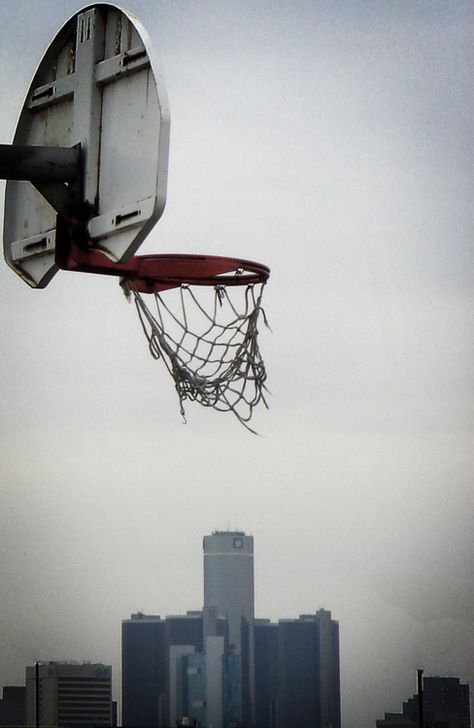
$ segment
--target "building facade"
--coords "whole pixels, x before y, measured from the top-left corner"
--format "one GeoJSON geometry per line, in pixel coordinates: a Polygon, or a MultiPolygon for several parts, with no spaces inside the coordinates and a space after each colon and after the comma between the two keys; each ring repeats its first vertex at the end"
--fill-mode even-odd
{"type": "Polygon", "coordinates": [[[189,654],[181,657],[181,672],[177,674],[182,683],[181,692],[182,700],[176,704],[177,716],[190,716],[197,721],[197,725],[201,728],[226,728],[240,724],[240,661],[239,656],[225,653],[223,637],[206,637],[205,654],[189,654]]]}
{"type": "MultiPolygon", "coordinates": [[[[470,705],[470,690],[469,685],[461,683],[458,677],[442,677],[422,677],[423,693],[423,720],[424,728],[471,728],[470,705]]],[[[385,718],[376,720],[376,728],[415,728],[419,725],[418,708],[419,695],[414,695],[403,703],[401,713],[385,713],[385,718]]]]}
{"type": "Polygon", "coordinates": [[[299,728],[304,725],[310,728],[341,728],[341,713],[339,649],[339,627],[337,622],[332,620],[330,611],[320,610],[314,614],[303,615],[296,619],[283,619],[274,624],[267,620],[257,620],[255,624],[256,723],[259,728],[299,728]]]}
{"type": "Polygon", "coordinates": [[[255,685],[254,662],[254,545],[253,538],[241,531],[215,531],[210,535],[206,535],[203,540],[204,564],[204,606],[208,608],[217,608],[227,617],[229,628],[229,652],[238,655],[240,660],[241,700],[241,720],[244,725],[250,725],[254,723],[255,685]]]}
{"type": "Polygon", "coordinates": [[[201,654],[189,654],[182,657],[182,683],[183,685],[182,698],[183,707],[182,714],[191,717],[196,720],[198,726],[205,726],[207,723],[207,702],[206,700],[207,688],[205,656],[201,654]]]}
{"type": "Polygon", "coordinates": [[[278,640],[279,632],[277,623],[273,623],[268,619],[256,619],[254,631],[255,641],[255,723],[258,728],[277,728],[278,694],[278,640]]]}
{"type": "Polygon", "coordinates": [[[122,622],[122,725],[127,726],[136,726],[164,728],[175,725],[182,716],[193,716],[203,728],[223,728],[240,722],[240,657],[228,653],[228,620],[214,608],[205,610],[189,612],[185,615],[162,618],[158,616],[149,616],[139,613],[122,622]]]}
{"type": "Polygon", "coordinates": [[[25,686],[4,686],[2,692],[2,698],[0,701],[0,726],[9,726],[10,728],[14,726],[25,726],[25,686]]]}
{"type": "Polygon", "coordinates": [[[458,678],[448,677],[423,677],[423,691],[424,721],[426,728],[437,728],[436,723],[444,722],[448,724],[448,728],[471,728],[470,701],[470,688],[468,684],[462,684],[458,678]]]}
{"type": "MultiPolygon", "coordinates": [[[[171,616],[164,619],[156,615],[132,614],[130,619],[122,621],[122,725],[127,726],[160,726],[164,728],[171,725],[170,696],[170,649],[180,646],[185,647],[180,656],[193,652],[203,653],[203,621],[201,612],[189,612],[185,615],[171,616]]],[[[175,660],[178,656],[174,650],[175,660]]]]}
{"type": "Polygon", "coordinates": [[[85,728],[93,726],[113,726],[112,683],[112,667],[100,664],[57,662],[39,663],[38,668],[39,686],[36,685],[37,666],[27,666],[26,671],[26,724],[31,726],[36,724],[36,702],[37,686],[39,693],[39,725],[63,728],[85,728]]]}

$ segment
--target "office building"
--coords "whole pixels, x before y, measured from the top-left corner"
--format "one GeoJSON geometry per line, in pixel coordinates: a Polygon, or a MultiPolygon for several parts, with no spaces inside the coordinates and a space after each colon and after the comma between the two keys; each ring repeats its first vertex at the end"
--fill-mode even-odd
{"type": "Polygon", "coordinates": [[[0,726],[6,726],[13,727],[25,725],[25,686],[4,686],[2,692],[2,699],[0,699],[0,726]]]}
{"type": "MultiPolygon", "coordinates": [[[[423,723],[425,728],[471,728],[470,707],[470,694],[469,685],[460,683],[460,679],[453,677],[433,677],[422,677],[423,693],[423,723]]],[[[419,696],[415,694],[402,704],[402,713],[385,713],[385,718],[376,720],[376,728],[414,728],[419,725],[418,708],[419,696]]]]}
{"type": "Polygon", "coordinates": [[[192,716],[201,728],[227,728],[231,725],[240,725],[240,659],[238,655],[226,654],[222,637],[211,636],[206,638],[205,645],[205,654],[190,654],[181,657],[182,700],[176,702],[176,716],[192,716]]]}
{"type": "Polygon", "coordinates": [[[340,697],[339,638],[338,623],[331,619],[331,612],[322,609],[314,614],[303,615],[296,619],[282,619],[277,623],[272,623],[268,620],[256,620],[255,627],[256,721],[258,728],[299,728],[304,725],[310,728],[341,728],[340,697]]]}
{"type": "Polygon", "coordinates": [[[189,654],[182,657],[182,683],[183,687],[182,692],[182,715],[186,716],[190,716],[197,721],[197,726],[207,726],[207,713],[206,696],[207,690],[206,673],[205,656],[201,654],[189,654]]]}
{"type": "MultiPolygon", "coordinates": [[[[85,728],[93,726],[109,726],[113,724],[112,689],[112,667],[101,664],[58,662],[50,662],[38,664],[39,690],[39,721],[41,726],[56,726],[60,728],[85,728]]],[[[26,724],[31,726],[36,724],[36,666],[27,666],[26,671],[26,724]]]]}
{"type": "Polygon", "coordinates": [[[254,618],[253,538],[240,531],[218,531],[204,538],[204,609],[184,615],[164,618],[137,613],[122,622],[122,726],[168,728],[185,715],[198,721],[199,728],[230,728],[236,726],[263,728],[341,728],[339,665],[339,627],[329,611],[323,610],[294,619],[282,619],[276,623],[254,618]]]}
{"type": "MultiPolygon", "coordinates": [[[[164,619],[157,615],[132,614],[130,619],[122,621],[122,725],[127,726],[158,726],[167,727],[171,725],[170,704],[170,659],[175,662],[179,655],[176,649],[170,653],[170,648],[183,647],[181,655],[194,652],[203,653],[203,627],[202,612],[191,611],[184,615],[168,617],[164,619]]],[[[177,670],[175,665],[172,669],[172,675],[177,670]]]]}
{"type": "Polygon", "coordinates": [[[238,722],[241,713],[235,713],[235,662],[228,663],[228,628],[227,619],[213,608],[201,611],[189,611],[186,615],[162,617],[137,613],[122,622],[122,725],[127,726],[157,726],[163,728],[174,725],[182,715],[190,715],[199,719],[201,726],[211,725],[215,728],[223,728],[224,717],[231,716],[233,722],[238,722]]]}
{"type": "Polygon", "coordinates": [[[241,725],[241,663],[240,656],[228,652],[223,659],[223,724],[224,728],[229,728],[237,725],[241,725]]]}
{"type": "Polygon", "coordinates": [[[255,660],[255,723],[258,728],[277,728],[278,682],[278,624],[272,622],[268,619],[256,619],[254,628],[255,660]]]}
{"type": "Polygon", "coordinates": [[[470,707],[470,689],[468,684],[462,684],[458,678],[448,677],[423,677],[424,721],[428,728],[434,728],[435,723],[444,722],[448,724],[448,728],[470,728],[471,724],[470,707]]]}
{"type": "Polygon", "coordinates": [[[216,531],[211,535],[205,536],[203,540],[204,562],[204,607],[216,607],[226,615],[229,626],[229,640],[237,653],[241,651],[241,621],[243,616],[250,624],[254,619],[254,587],[253,538],[240,531],[216,531]]]}
{"type": "Polygon", "coordinates": [[[253,538],[240,531],[215,531],[210,535],[206,535],[203,540],[204,562],[204,607],[217,608],[227,617],[229,628],[229,652],[240,656],[241,704],[241,720],[244,725],[251,725],[254,721],[255,677],[254,672],[254,560],[253,555],[254,547],[253,538]]]}

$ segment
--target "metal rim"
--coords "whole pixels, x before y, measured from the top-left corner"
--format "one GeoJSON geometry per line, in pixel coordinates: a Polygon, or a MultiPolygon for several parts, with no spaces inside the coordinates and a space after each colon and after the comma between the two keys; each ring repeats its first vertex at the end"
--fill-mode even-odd
{"type": "Polygon", "coordinates": [[[250,284],[265,283],[270,274],[270,269],[265,265],[252,261],[233,257],[187,254],[157,254],[146,256],[135,256],[136,268],[130,276],[125,273],[124,278],[132,283],[139,292],[155,292],[182,285],[201,286],[241,286],[250,284]]]}
{"type": "Polygon", "coordinates": [[[99,249],[85,247],[84,243],[78,244],[82,230],[80,224],[75,230],[58,215],[55,258],[57,266],[62,269],[121,277],[122,281],[135,287],[137,291],[144,293],[154,293],[183,285],[198,286],[240,286],[265,283],[270,274],[270,269],[265,265],[240,258],[192,254],[155,254],[133,257],[126,262],[113,261],[99,249]]]}

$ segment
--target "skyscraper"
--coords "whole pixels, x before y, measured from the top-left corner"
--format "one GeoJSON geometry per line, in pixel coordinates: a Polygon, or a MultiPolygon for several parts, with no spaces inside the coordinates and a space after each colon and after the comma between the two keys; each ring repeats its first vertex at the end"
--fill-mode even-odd
{"type": "Polygon", "coordinates": [[[240,651],[242,637],[241,632],[241,618],[244,617],[249,623],[253,623],[254,617],[254,576],[253,553],[253,538],[240,531],[214,531],[212,535],[205,536],[203,540],[204,560],[204,607],[217,607],[226,614],[229,625],[229,641],[235,645],[236,652],[240,651]]]}
{"type": "Polygon", "coordinates": [[[150,726],[164,728],[175,725],[176,720],[185,715],[191,715],[199,721],[202,728],[209,726],[221,728],[240,721],[240,658],[228,654],[228,620],[214,609],[205,609],[201,611],[192,611],[180,616],[169,616],[163,619],[158,616],[146,616],[141,612],[122,622],[122,726],[150,726]],[[237,659],[237,666],[232,658],[237,659]]]}
{"type": "Polygon", "coordinates": [[[255,725],[259,728],[277,728],[278,702],[278,623],[273,623],[268,619],[256,619],[254,631],[255,643],[255,725]]]}
{"type": "Polygon", "coordinates": [[[202,612],[189,612],[185,615],[163,618],[156,615],[132,614],[131,618],[122,621],[122,724],[132,726],[170,726],[170,686],[170,658],[178,659],[179,655],[174,647],[181,646],[185,647],[183,654],[203,651],[202,612]]]}
{"type": "Polygon", "coordinates": [[[237,726],[263,728],[340,728],[339,627],[329,611],[321,609],[314,614],[302,615],[297,619],[281,619],[278,623],[254,619],[253,538],[240,531],[219,531],[204,537],[204,609],[164,619],[139,613],[122,622],[122,725],[167,728],[182,716],[189,716],[199,721],[202,728],[231,728],[237,726]]]}
{"type": "Polygon", "coordinates": [[[314,614],[302,615],[297,619],[281,619],[277,624],[264,620],[257,620],[255,626],[255,656],[257,692],[256,697],[256,715],[258,728],[299,728],[304,725],[310,728],[341,728],[340,703],[339,650],[339,632],[338,623],[331,619],[331,612],[322,609],[314,614]]]}
{"type": "Polygon", "coordinates": [[[227,617],[229,628],[229,650],[240,656],[241,664],[241,707],[242,723],[246,725],[253,722],[254,714],[254,579],[253,538],[240,531],[215,531],[210,535],[205,536],[203,540],[204,560],[204,607],[217,607],[227,617]]]}

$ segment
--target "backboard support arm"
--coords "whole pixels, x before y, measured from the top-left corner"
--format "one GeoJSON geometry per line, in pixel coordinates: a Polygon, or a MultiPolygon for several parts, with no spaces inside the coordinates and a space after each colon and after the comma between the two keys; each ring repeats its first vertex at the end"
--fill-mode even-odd
{"type": "Polygon", "coordinates": [[[92,247],[91,242],[84,234],[86,228],[82,220],[70,225],[58,215],[55,255],[56,265],[63,270],[120,276],[125,291],[128,283],[141,293],[155,293],[178,287],[182,284],[208,286],[236,286],[266,282],[270,272],[267,266],[251,261],[227,257],[190,254],[162,254],[134,256],[126,262],[112,261],[106,253],[97,247],[92,247]]]}
{"type": "Polygon", "coordinates": [[[29,181],[40,193],[59,215],[70,222],[75,218],[83,200],[82,189],[83,167],[81,149],[81,144],[69,148],[38,146],[0,145],[0,179],[29,181]]]}

